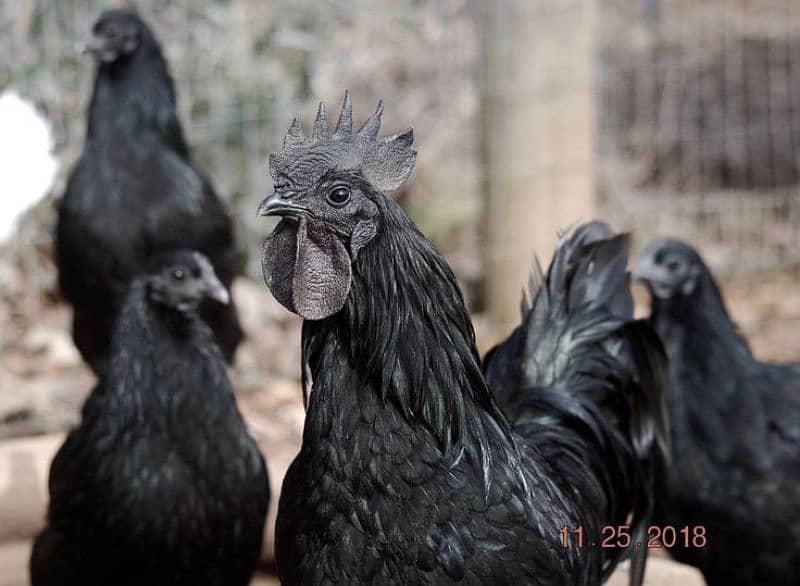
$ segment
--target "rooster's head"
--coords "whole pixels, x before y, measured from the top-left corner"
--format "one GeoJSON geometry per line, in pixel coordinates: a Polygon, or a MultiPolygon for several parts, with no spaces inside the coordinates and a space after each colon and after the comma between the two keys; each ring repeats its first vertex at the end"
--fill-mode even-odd
{"type": "Polygon", "coordinates": [[[321,319],[336,313],[343,307],[350,289],[353,262],[361,249],[369,244],[381,228],[381,200],[387,192],[397,189],[407,179],[414,165],[416,153],[412,148],[413,133],[410,128],[392,136],[378,138],[383,108],[382,102],[356,133],[352,129],[352,105],[347,92],[335,131],[329,131],[324,105],[320,103],[311,138],[304,136],[299,120],[295,118],[284,140],[283,149],[270,155],[270,173],[274,181],[274,192],[264,199],[259,207],[259,214],[280,216],[282,220],[265,242],[262,263],[265,280],[277,300],[290,310],[307,319],[321,319]]]}

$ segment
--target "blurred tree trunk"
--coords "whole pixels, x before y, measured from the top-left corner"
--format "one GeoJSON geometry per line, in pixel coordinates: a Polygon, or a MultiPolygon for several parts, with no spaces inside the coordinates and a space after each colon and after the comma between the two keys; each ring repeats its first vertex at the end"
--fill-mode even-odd
{"type": "Polygon", "coordinates": [[[558,232],[573,222],[590,219],[595,211],[594,122],[593,68],[594,62],[595,0],[570,0],[559,2],[520,0],[502,0],[498,2],[475,0],[476,15],[482,35],[482,145],[488,225],[487,268],[487,304],[490,315],[502,333],[519,320],[520,292],[527,282],[534,252],[546,263],[554,248],[558,232]]]}

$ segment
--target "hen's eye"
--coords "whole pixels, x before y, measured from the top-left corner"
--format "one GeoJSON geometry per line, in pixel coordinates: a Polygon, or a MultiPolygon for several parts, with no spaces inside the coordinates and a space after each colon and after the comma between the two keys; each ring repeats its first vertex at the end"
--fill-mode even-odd
{"type": "Polygon", "coordinates": [[[284,191],[288,189],[289,185],[288,183],[282,183],[280,184],[276,184],[274,185],[274,189],[277,193],[278,192],[284,191]]]}
{"type": "Polygon", "coordinates": [[[671,272],[677,271],[680,266],[679,262],[675,260],[671,260],[666,263],[666,268],[671,272]]]}
{"type": "Polygon", "coordinates": [[[185,272],[181,269],[177,269],[173,270],[172,275],[175,280],[183,280],[185,276],[185,272]]]}
{"type": "Polygon", "coordinates": [[[327,198],[330,203],[335,206],[342,206],[348,202],[350,198],[351,193],[349,188],[342,186],[340,186],[335,188],[329,193],[327,198]]]}

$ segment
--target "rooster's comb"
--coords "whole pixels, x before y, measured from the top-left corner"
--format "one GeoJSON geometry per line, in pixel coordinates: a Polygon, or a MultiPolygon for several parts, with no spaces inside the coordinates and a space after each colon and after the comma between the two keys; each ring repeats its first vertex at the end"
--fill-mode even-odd
{"type": "Polygon", "coordinates": [[[285,137],[282,150],[270,155],[270,172],[274,179],[289,177],[296,181],[312,183],[331,169],[342,170],[357,170],[380,191],[390,191],[396,189],[406,180],[414,165],[416,154],[412,147],[414,131],[410,128],[390,136],[378,138],[383,110],[383,102],[379,101],[376,110],[363,124],[357,132],[353,132],[352,104],[349,91],[346,91],[341,111],[335,130],[331,132],[328,126],[325,106],[320,102],[310,139],[306,137],[298,117],[294,119],[285,137]]]}

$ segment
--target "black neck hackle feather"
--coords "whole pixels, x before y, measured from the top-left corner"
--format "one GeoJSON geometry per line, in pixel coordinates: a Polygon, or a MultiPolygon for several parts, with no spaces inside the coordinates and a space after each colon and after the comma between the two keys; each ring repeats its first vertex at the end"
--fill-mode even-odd
{"type": "MultiPolygon", "coordinates": [[[[196,389],[180,384],[172,386],[161,383],[167,372],[159,366],[163,362],[170,362],[172,357],[186,352],[199,351],[213,361],[222,359],[207,326],[193,313],[180,312],[173,308],[163,306],[152,301],[146,279],[137,279],[132,283],[121,312],[112,337],[111,359],[106,380],[119,383],[104,385],[104,389],[118,406],[120,414],[126,412],[125,405],[133,409],[137,417],[162,417],[169,414],[163,407],[162,401],[167,401],[170,395],[188,393],[187,397],[173,397],[179,399],[192,399],[192,395],[197,395],[196,389]],[[131,349],[130,339],[143,341],[131,349]]],[[[229,386],[225,393],[232,391],[229,386]]]]}
{"type": "Polygon", "coordinates": [[[303,372],[304,401],[308,404],[308,369],[314,376],[315,357],[329,340],[329,333],[346,342],[351,367],[409,422],[426,426],[439,443],[447,459],[457,463],[465,453],[476,464],[489,488],[493,443],[508,453],[504,456],[514,460],[517,449],[508,423],[496,404],[481,372],[474,332],[454,276],[444,259],[419,231],[399,206],[384,193],[398,187],[408,176],[415,162],[412,129],[379,138],[383,106],[382,100],[357,131],[353,131],[352,100],[347,90],[335,130],[329,130],[324,103],[319,105],[311,136],[306,138],[298,118],[293,119],[280,150],[270,155],[270,173],[276,182],[290,181],[296,186],[311,186],[323,180],[333,169],[348,176],[377,206],[380,225],[375,238],[353,258],[352,286],[343,311],[318,323],[305,320],[303,332],[303,372]]]}
{"type": "Polygon", "coordinates": [[[345,307],[340,313],[320,322],[305,320],[303,328],[303,387],[306,400],[309,389],[308,372],[314,374],[315,357],[329,340],[329,332],[345,342],[351,367],[380,394],[380,399],[395,408],[410,422],[426,426],[439,442],[448,461],[457,462],[466,454],[469,460],[478,466],[487,488],[490,484],[492,449],[502,449],[505,457],[517,458],[517,449],[509,423],[497,405],[483,378],[473,328],[454,275],[442,257],[394,201],[375,191],[373,196],[381,211],[381,226],[375,240],[360,253],[354,264],[352,287],[345,307]]]}
{"type": "Polygon", "coordinates": [[[707,351],[692,348],[698,340],[713,338],[715,342],[714,347],[728,354],[730,358],[743,359],[754,359],[749,346],[727,311],[721,292],[710,271],[700,260],[700,268],[695,289],[690,295],[677,294],[667,299],[654,297],[652,301],[652,322],[664,340],[679,336],[686,345],[682,354],[685,358],[694,362],[704,362],[711,359],[707,351]]]}

